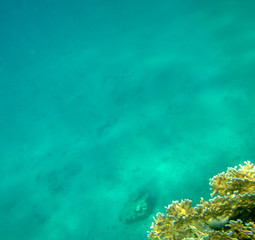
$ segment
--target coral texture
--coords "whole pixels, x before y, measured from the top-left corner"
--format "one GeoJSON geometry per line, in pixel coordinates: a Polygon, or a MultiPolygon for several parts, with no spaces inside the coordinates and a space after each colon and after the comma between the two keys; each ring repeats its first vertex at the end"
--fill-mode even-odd
{"type": "Polygon", "coordinates": [[[243,165],[239,165],[239,167],[230,168],[225,172],[219,174],[210,179],[210,184],[212,192],[212,199],[205,201],[202,197],[199,204],[192,208],[190,200],[174,201],[170,205],[166,207],[166,214],[158,213],[152,224],[151,229],[148,233],[148,238],[152,240],[180,240],[184,239],[211,240],[230,240],[235,239],[242,240],[255,239],[255,166],[248,161],[243,165]]]}

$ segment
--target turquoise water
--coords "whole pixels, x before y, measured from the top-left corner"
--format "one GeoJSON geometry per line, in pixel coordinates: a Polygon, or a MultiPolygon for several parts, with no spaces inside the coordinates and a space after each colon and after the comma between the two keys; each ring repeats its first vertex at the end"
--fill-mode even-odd
{"type": "Polygon", "coordinates": [[[202,195],[206,199],[210,198],[209,178],[246,160],[254,161],[255,117],[255,44],[255,1],[224,0],[220,1],[204,1],[196,0],[172,1],[132,0],[128,1],[34,0],[19,1],[8,0],[1,2],[0,75],[0,124],[1,128],[0,189],[0,240],[113,240],[118,239],[129,240],[144,239],[155,214],[173,201],[188,198],[197,203],[202,195]],[[150,211],[144,218],[131,223],[123,222],[123,212],[133,195],[148,190],[153,198],[150,211]]]}

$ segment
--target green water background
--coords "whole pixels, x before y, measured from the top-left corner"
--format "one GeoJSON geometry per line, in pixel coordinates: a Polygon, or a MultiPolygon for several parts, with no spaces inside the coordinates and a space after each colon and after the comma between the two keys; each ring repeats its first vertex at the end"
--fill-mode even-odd
{"type": "Polygon", "coordinates": [[[246,160],[254,160],[255,120],[255,25],[255,1],[224,0],[218,1],[182,0],[135,1],[65,0],[27,0],[21,1],[7,0],[0,3],[0,130],[0,236],[1,240],[72,240],[145,239],[154,215],[173,201],[188,198],[197,203],[202,195],[206,199],[210,198],[209,180],[212,176],[246,160]],[[149,188],[156,201],[152,214],[145,219],[132,224],[120,222],[120,214],[131,193],[149,188]]]}

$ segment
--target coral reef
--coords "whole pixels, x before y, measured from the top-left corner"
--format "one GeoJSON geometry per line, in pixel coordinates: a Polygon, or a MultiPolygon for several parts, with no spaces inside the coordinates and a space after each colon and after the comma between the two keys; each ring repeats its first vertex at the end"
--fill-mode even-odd
{"type": "Polygon", "coordinates": [[[147,189],[141,189],[143,190],[139,190],[133,194],[130,195],[128,200],[126,204],[124,206],[121,212],[120,216],[120,220],[124,222],[129,224],[144,219],[150,215],[153,207],[153,201],[149,190],[147,189]]]}
{"type": "Polygon", "coordinates": [[[239,165],[239,167],[230,168],[225,172],[219,174],[210,179],[210,184],[212,192],[212,199],[205,201],[202,197],[199,204],[192,208],[190,200],[174,201],[166,208],[166,214],[158,213],[152,224],[151,229],[148,233],[148,238],[152,240],[180,240],[184,239],[211,240],[237,240],[255,239],[255,166],[248,161],[243,165],[239,165]]]}

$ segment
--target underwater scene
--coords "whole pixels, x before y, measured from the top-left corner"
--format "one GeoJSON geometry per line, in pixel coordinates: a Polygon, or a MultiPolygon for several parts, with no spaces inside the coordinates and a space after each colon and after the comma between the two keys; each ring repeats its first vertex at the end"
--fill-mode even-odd
{"type": "Polygon", "coordinates": [[[2,0],[0,6],[0,130],[0,240],[155,240],[208,239],[255,239],[255,106],[255,2],[235,0],[204,1],[200,0],[131,0],[127,1],[107,0],[2,0]]]}

